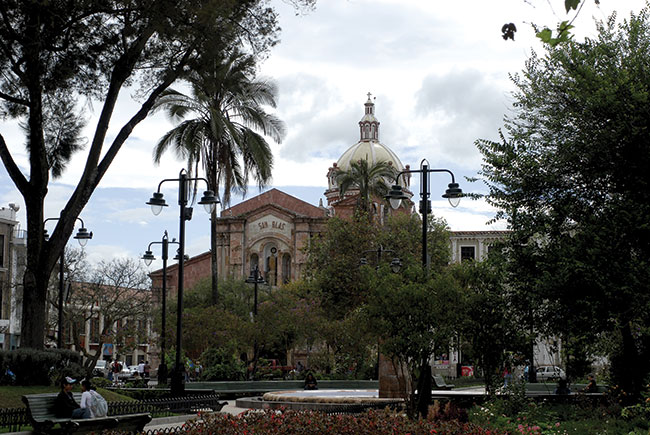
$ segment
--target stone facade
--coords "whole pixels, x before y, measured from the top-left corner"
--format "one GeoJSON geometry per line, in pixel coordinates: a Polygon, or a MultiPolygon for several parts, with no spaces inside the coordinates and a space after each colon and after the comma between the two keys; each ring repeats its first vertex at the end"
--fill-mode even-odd
{"type": "MultiPolygon", "coordinates": [[[[326,224],[327,210],[310,204],[276,189],[272,189],[255,197],[222,211],[217,223],[217,250],[218,276],[244,280],[257,265],[265,281],[275,286],[287,283],[300,277],[307,259],[303,249],[309,245],[312,236],[321,232],[326,224]]],[[[184,264],[184,288],[190,288],[202,279],[210,278],[210,251],[188,259],[184,264]]],[[[176,294],[178,275],[177,263],[167,266],[167,283],[168,293],[171,297],[176,294]]],[[[162,288],[162,270],[158,270],[150,274],[153,288],[162,288]]]]}

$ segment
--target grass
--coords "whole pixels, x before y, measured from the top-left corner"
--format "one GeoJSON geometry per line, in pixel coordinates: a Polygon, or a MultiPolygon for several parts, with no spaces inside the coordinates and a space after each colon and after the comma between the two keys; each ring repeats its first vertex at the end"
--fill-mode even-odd
{"type": "MultiPolygon", "coordinates": [[[[13,408],[24,407],[21,397],[28,394],[53,393],[59,392],[60,388],[56,386],[0,386],[0,408],[13,408]]],[[[101,388],[96,389],[108,402],[119,401],[131,401],[136,400],[112,391],[101,388]]],[[[73,392],[81,392],[80,386],[76,386],[73,390],[73,392]]]]}

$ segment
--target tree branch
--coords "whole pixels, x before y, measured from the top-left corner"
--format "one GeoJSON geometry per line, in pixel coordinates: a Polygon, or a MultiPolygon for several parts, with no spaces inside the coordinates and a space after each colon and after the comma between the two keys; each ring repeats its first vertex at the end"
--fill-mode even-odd
{"type": "Polygon", "coordinates": [[[25,197],[29,194],[30,188],[29,183],[16,164],[11,155],[6,144],[4,137],[0,133],[0,157],[7,171],[22,195],[25,197]]]}

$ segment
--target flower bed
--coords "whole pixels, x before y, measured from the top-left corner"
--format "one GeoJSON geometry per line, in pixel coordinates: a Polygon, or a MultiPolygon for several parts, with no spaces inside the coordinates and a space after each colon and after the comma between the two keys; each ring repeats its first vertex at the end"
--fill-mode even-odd
{"type": "Polygon", "coordinates": [[[383,411],[369,411],[363,414],[340,414],[334,415],[308,411],[268,411],[262,412],[248,411],[237,416],[226,414],[203,415],[203,424],[187,425],[182,433],[189,434],[203,434],[207,433],[230,434],[293,434],[299,433],[308,434],[370,434],[374,435],[389,434],[471,434],[482,435],[505,434],[506,432],[484,429],[475,424],[451,421],[410,420],[402,414],[387,410],[383,411]]]}

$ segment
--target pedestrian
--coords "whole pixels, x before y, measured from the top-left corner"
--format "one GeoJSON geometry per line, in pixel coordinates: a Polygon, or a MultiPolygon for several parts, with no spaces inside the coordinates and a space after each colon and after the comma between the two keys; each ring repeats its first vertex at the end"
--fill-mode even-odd
{"type": "Polygon", "coordinates": [[[54,411],[56,416],[60,418],[64,418],[83,419],[90,418],[90,412],[88,408],[81,408],[80,406],[75,400],[71,391],[76,380],[70,377],[64,377],[61,383],[61,391],[57,396],[54,403],[54,411]]]}
{"type": "Polygon", "coordinates": [[[112,378],[113,384],[117,384],[119,381],[119,374],[122,370],[122,366],[117,359],[115,360],[114,360],[110,367],[110,374],[112,374],[112,378]]]}
{"type": "Polygon", "coordinates": [[[150,376],[150,372],[151,368],[148,361],[146,361],[145,360],[143,369],[144,375],[144,377],[148,379],[150,376]]]}
{"type": "Polygon", "coordinates": [[[503,377],[504,381],[503,388],[507,388],[511,382],[512,380],[512,372],[510,366],[507,364],[504,369],[503,373],[503,377]]]}
{"type": "Polygon", "coordinates": [[[142,378],[144,377],[145,368],[145,364],[143,359],[138,365],[138,370],[137,370],[141,379],[142,378]]]}

